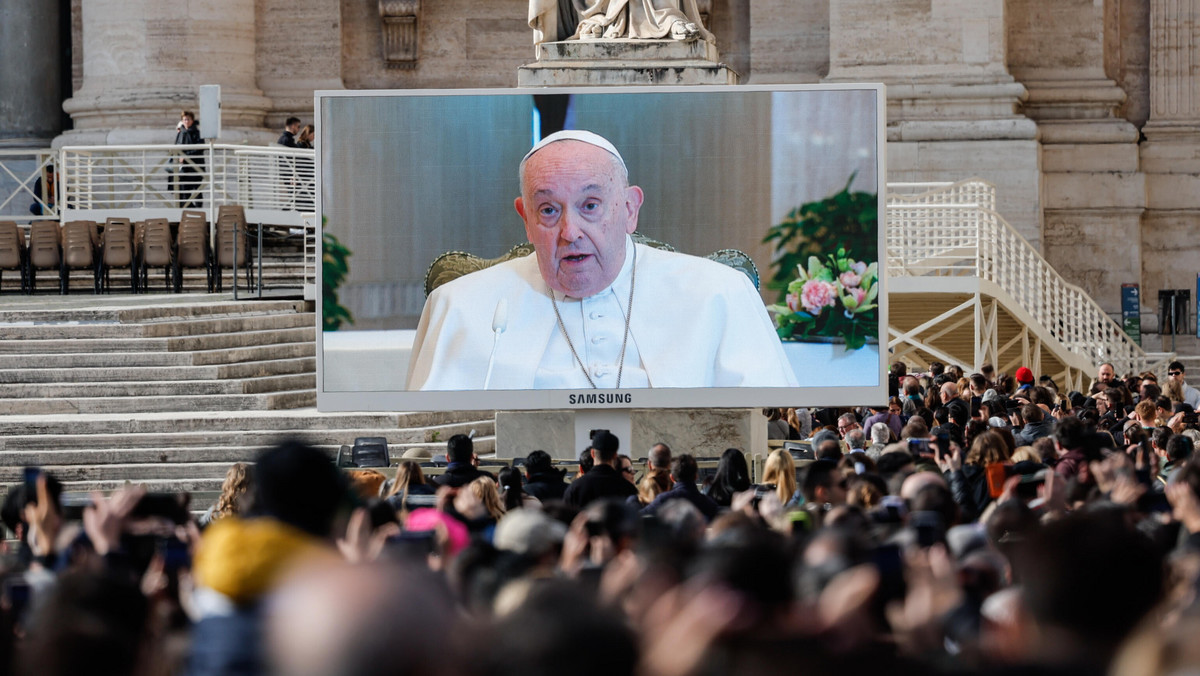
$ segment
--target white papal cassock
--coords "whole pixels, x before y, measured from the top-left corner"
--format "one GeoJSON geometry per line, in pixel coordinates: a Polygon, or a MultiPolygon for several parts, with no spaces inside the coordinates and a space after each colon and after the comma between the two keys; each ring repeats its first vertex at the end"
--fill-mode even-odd
{"type": "MultiPolygon", "coordinates": [[[[634,244],[627,236],[625,264],[612,286],[586,299],[555,297],[572,344],[598,388],[615,388],[636,246],[636,281],[620,388],[656,387],[797,387],[797,382],[760,297],[745,274],[715,261],[634,244]]],[[[550,298],[550,289],[539,273],[536,253],[463,276],[434,290],[425,304],[413,345],[407,390],[469,390],[482,388],[492,361],[489,389],[579,389],[591,387],[560,330],[550,298]],[[507,309],[498,341],[492,325],[502,299],[507,309]]]]}

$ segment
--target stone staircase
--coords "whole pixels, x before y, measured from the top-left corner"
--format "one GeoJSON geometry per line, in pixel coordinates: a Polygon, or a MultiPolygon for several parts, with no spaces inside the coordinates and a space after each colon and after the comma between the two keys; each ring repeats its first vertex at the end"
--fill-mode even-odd
{"type": "Polygon", "coordinates": [[[251,460],[259,450],[287,437],[299,438],[335,456],[339,447],[360,436],[386,436],[395,458],[414,446],[442,450],[449,435],[474,431],[480,453],[494,451],[494,420],[476,412],[365,414],[319,414],[315,409],[315,315],[306,301],[233,301],[229,294],[149,296],[6,296],[0,297],[0,487],[21,480],[21,467],[38,464],[60,479],[70,491],[111,490],[129,481],[146,484],[150,491],[192,491],[194,509],[205,509],[215,498],[227,468],[232,462],[251,460]]]}

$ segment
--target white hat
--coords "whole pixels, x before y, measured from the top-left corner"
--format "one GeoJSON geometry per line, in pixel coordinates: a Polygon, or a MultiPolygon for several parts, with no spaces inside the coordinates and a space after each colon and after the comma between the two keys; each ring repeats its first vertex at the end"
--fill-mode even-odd
{"type": "Polygon", "coordinates": [[[562,130],[543,138],[530,149],[522,159],[522,164],[534,154],[546,146],[557,141],[572,140],[583,142],[605,150],[614,156],[619,162],[623,172],[629,173],[621,155],[614,145],[606,139],[595,133],[584,130],[562,130]]]}

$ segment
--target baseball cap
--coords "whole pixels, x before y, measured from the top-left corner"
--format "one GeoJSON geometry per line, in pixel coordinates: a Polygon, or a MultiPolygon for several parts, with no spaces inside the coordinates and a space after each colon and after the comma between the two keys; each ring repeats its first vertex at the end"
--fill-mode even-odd
{"type": "Polygon", "coordinates": [[[1034,376],[1031,370],[1026,367],[1019,367],[1015,374],[1015,379],[1021,383],[1032,383],[1034,380],[1034,376]]]}

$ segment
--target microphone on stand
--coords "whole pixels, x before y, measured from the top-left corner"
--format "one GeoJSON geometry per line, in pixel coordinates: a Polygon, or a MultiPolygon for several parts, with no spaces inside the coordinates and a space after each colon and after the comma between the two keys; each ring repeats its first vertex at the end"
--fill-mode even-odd
{"type": "Polygon", "coordinates": [[[489,389],[490,382],[499,341],[501,334],[506,330],[508,318],[507,315],[507,300],[502,298],[498,302],[492,320],[492,328],[494,335],[493,345],[489,359],[483,387],[484,390],[489,389]]]}

